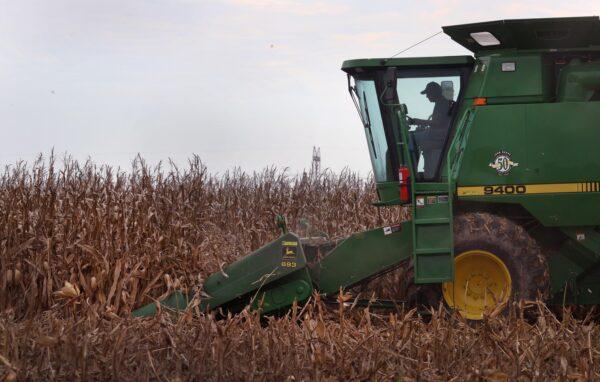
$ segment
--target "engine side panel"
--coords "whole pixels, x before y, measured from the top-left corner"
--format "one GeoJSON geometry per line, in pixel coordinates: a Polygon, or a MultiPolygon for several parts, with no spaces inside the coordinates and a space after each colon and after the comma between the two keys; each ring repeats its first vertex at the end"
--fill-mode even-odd
{"type": "Polygon", "coordinates": [[[600,102],[565,102],[561,103],[550,103],[482,106],[476,109],[457,182],[457,195],[459,199],[488,202],[514,203],[522,205],[545,226],[600,225],[600,102]]]}

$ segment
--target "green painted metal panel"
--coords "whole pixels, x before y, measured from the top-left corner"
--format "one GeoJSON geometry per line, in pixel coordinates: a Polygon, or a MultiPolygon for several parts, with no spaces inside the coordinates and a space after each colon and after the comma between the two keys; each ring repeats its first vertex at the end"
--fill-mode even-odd
{"type": "Polygon", "coordinates": [[[531,55],[517,55],[513,56],[509,55],[495,56],[490,57],[490,60],[485,72],[485,85],[481,91],[480,96],[488,98],[488,104],[492,97],[536,96],[541,95],[543,91],[542,82],[542,59],[540,55],[533,54],[531,55]],[[506,63],[515,63],[515,71],[502,71],[502,64],[506,63]]]}
{"type": "Polygon", "coordinates": [[[435,66],[460,66],[472,64],[474,60],[472,56],[440,56],[438,57],[417,57],[395,58],[382,58],[356,59],[344,61],[341,69],[347,72],[354,72],[358,69],[380,68],[393,66],[400,67],[412,67],[435,66]]]}
{"type": "Polygon", "coordinates": [[[469,139],[465,146],[458,180],[458,184],[462,186],[490,184],[501,181],[505,184],[515,184],[522,176],[527,151],[524,144],[526,137],[525,126],[525,105],[495,105],[475,108],[469,139]],[[503,150],[510,152],[515,162],[519,162],[519,167],[515,167],[507,175],[499,176],[495,170],[488,165],[494,160],[495,153],[503,150]]]}
{"type": "Polygon", "coordinates": [[[419,257],[416,269],[415,270],[415,281],[420,284],[427,283],[438,283],[453,280],[454,276],[453,269],[453,260],[446,250],[446,252],[438,253],[425,254],[419,257]]]}
{"type": "MultiPolygon", "coordinates": [[[[184,311],[187,307],[190,301],[191,301],[191,297],[182,293],[178,291],[173,293],[169,296],[160,302],[162,308],[168,311],[184,311]]],[[[156,303],[150,303],[132,312],[132,317],[146,317],[153,316],[158,312],[158,308],[156,303]]]]}
{"type": "MultiPolygon", "coordinates": [[[[529,163],[527,172],[528,182],[543,183],[587,181],[600,180],[600,129],[598,125],[600,118],[600,102],[566,102],[562,103],[550,103],[526,106],[526,128],[529,163]]],[[[600,195],[596,195],[595,202],[600,202],[600,195]]]]}
{"type": "Polygon", "coordinates": [[[553,304],[596,304],[600,303],[600,234],[595,227],[566,227],[561,230],[568,238],[557,252],[548,258],[551,278],[551,290],[554,294],[553,304]]]}
{"type": "Polygon", "coordinates": [[[391,182],[377,182],[376,187],[379,199],[379,202],[372,203],[377,206],[385,206],[398,205],[402,204],[399,198],[399,184],[396,180],[391,182]]]}
{"type": "Polygon", "coordinates": [[[566,102],[533,104],[484,106],[476,108],[468,141],[465,146],[460,172],[457,182],[458,187],[484,186],[547,185],[548,192],[541,194],[519,194],[493,193],[489,195],[458,195],[461,199],[485,202],[516,203],[522,205],[546,226],[600,225],[600,192],[596,192],[595,182],[600,182],[600,151],[597,147],[600,140],[600,132],[596,121],[600,121],[600,102],[566,102]],[[505,175],[499,174],[492,166],[495,155],[501,151],[509,152],[513,162],[518,163],[505,175]],[[582,192],[552,192],[560,189],[560,185],[566,183],[585,183],[582,192]],[[593,182],[591,187],[586,188],[586,182],[593,182]]]}
{"type": "Polygon", "coordinates": [[[600,233],[599,231],[600,227],[583,227],[564,227],[561,229],[571,240],[587,250],[590,254],[590,258],[596,261],[600,261],[600,233]]]}
{"type": "Polygon", "coordinates": [[[372,230],[354,234],[342,242],[324,257],[321,261],[310,268],[311,277],[321,293],[332,294],[339,292],[339,288],[346,288],[389,269],[404,260],[409,259],[412,253],[412,222],[405,222],[396,226],[377,228],[372,230]]]}
{"type": "Polygon", "coordinates": [[[573,303],[578,304],[590,305],[593,304],[600,304],[600,267],[597,263],[594,267],[588,269],[580,276],[575,285],[576,289],[576,293],[573,293],[575,298],[573,303]]]}
{"type": "Polygon", "coordinates": [[[484,88],[485,81],[487,73],[487,68],[489,68],[490,58],[488,55],[483,57],[479,57],[475,60],[468,84],[465,90],[464,97],[466,103],[472,104],[472,99],[477,97],[481,97],[481,93],[484,88]]]}
{"type": "Polygon", "coordinates": [[[572,59],[568,65],[561,69],[558,79],[557,94],[557,102],[586,102],[592,100],[596,94],[596,90],[600,87],[600,61],[588,62],[583,63],[578,59],[572,59]]]}
{"type": "Polygon", "coordinates": [[[547,102],[551,100],[554,93],[552,76],[554,75],[552,66],[547,63],[540,54],[514,52],[480,57],[476,60],[464,99],[471,100],[476,97],[483,97],[487,99],[487,104],[509,104],[543,102],[547,102]],[[514,70],[508,71],[502,69],[505,64],[514,65],[514,70]]]}
{"type": "Polygon", "coordinates": [[[421,187],[421,183],[415,183],[415,208],[413,209],[414,253],[413,257],[415,270],[415,283],[431,283],[453,280],[454,270],[452,215],[451,201],[449,197],[447,184],[435,184],[439,187],[436,192],[431,183],[426,187],[421,187]],[[428,188],[425,192],[422,188],[428,188]]]}
{"type": "Polygon", "coordinates": [[[435,222],[427,224],[422,224],[415,228],[419,230],[419,234],[417,238],[416,248],[420,248],[447,249],[451,247],[452,241],[448,231],[448,220],[445,220],[442,224],[436,224],[435,222]]]}
{"type": "Polygon", "coordinates": [[[252,307],[254,309],[260,308],[263,313],[269,313],[290,307],[294,301],[302,302],[309,298],[313,290],[310,277],[307,268],[305,268],[285,277],[270,283],[263,288],[251,297],[252,307]]]}
{"type": "Polygon", "coordinates": [[[415,193],[420,194],[437,194],[447,192],[447,183],[420,182],[415,182],[414,187],[415,193]]]}
{"type": "Polygon", "coordinates": [[[465,201],[473,201],[485,203],[497,203],[520,204],[546,227],[559,227],[567,225],[574,225],[578,224],[593,225],[598,224],[600,210],[600,206],[596,203],[590,203],[590,197],[582,193],[572,193],[570,194],[551,194],[529,195],[508,195],[486,196],[460,196],[459,199],[465,201]]]}
{"type": "MultiPolygon", "coordinates": [[[[222,272],[215,273],[208,277],[202,289],[209,297],[200,299],[200,309],[204,310],[222,307],[235,311],[240,310],[249,304],[255,309],[260,307],[264,313],[272,312],[289,306],[295,301],[301,302],[307,299],[313,291],[312,282],[307,267],[306,259],[299,238],[292,233],[288,233],[224,268],[222,272]]],[[[179,311],[184,310],[193,298],[193,294],[187,295],[176,292],[159,302],[164,308],[179,311]]],[[[156,313],[157,308],[154,302],[132,312],[133,317],[151,316],[156,313]]]]}
{"type": "Polygon", "coordinates": [[[224,268],[222,272],[215,273],[208,277],[202,289],[211,297],[204,301],[209,307],[213,308],[257,290],[278,279],[296,272],[301,272],[306,265],[306,261],[299,238],[292,233],[288,233],[224,268]]]}
{"type": "Polygon", "coordinates": [[[588,256],[588,251],[576,244],[576,242],[569,240],[562,245],[559,251],[548,258],[548,262],[551,278],[551,291],[553,294],[560,293],[565,287],[572,288],[578,278],[582,273],[596,262],[594,258],[588,256]]]}
{"type": "MultiPolygon", "coordinates": [[[[593,305],[600,304],[600,283],[598,282],[600,275],[596,275],[594,279],[585,280],[577,284],[577,289],[575,293],[571,298],[566,300],[566,304],[589,305],[593,305]]],[[[557,304],[561,304],[560,298],[560,294],[559,294],[555,303],[557,304]]]]}

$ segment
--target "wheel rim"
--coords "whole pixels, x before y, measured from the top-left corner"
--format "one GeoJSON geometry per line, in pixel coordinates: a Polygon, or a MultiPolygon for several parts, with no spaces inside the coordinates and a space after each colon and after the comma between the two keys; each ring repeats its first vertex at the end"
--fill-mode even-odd
{"type": "Polygon", "coordinates": [[[476,320],[482,319],[485,312],[493,309],[499,305],[507,302],[511,294],[512,282],[509,270],[501,259],[489,252],[481,250],[474,250],[461,253],[455,257],[455,275],[454,282],[446,282],[442,284],[443,297],[448,305],[456,309],[467,319],[476,320]]]}

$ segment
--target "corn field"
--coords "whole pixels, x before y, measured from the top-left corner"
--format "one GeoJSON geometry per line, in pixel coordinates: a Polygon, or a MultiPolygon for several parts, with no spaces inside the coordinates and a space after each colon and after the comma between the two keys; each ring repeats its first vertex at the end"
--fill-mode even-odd
{"type": "MultiPolygon", "coordinates": [[[[423,320],[415,310],[400,308],[393,312],[325,305],[317,296],[282,317],[261,317],[250,310],[218,320],[211,314],[160,315],[150,319],[131,319],[128,313],[175,290],[188,290],[200,284],[209,274],[279,236],[274,216],[284,214],[292,230],[341,238],[353,232],[405,220],[407,211],[392,208],[376,209],[369,204],[376,199],[373,182],[350,171],[292,174],[272,167],[251,175],[239,170],[212,175],[196,156],[182,170],[173,164],[151,168],[139,157],[128,172],[51,156],[31,164],[18,163],[5,169],[0,178],[0,376],[6,380],[164,380],[472,380],[476,381],[535,380],[595,380],[600,378],[600,329],[591,314],[574,317],[568,310],[554,316],[543,304],[531,303],[528,309],[537,311],[535,321],[524,317],[524,306],[512,306],[508,314],[489,317],[479,324],[468,323],[442,307],[423,320]]],[[[397,297],[401,269],[369,284],[369,291],[380,297],[397,297]]]]}

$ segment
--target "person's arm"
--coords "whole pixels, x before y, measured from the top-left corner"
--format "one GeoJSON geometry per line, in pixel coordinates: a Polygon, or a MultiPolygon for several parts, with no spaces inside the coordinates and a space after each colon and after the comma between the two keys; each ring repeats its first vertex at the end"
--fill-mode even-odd
{"type": "Polygon", "coordinates": [[[426,120],[415,118],[408,117],[408,124],[411,125],[417,125],[421,127],[425,127],[430,125],[431,124],[431,120],[426,120]]]}

